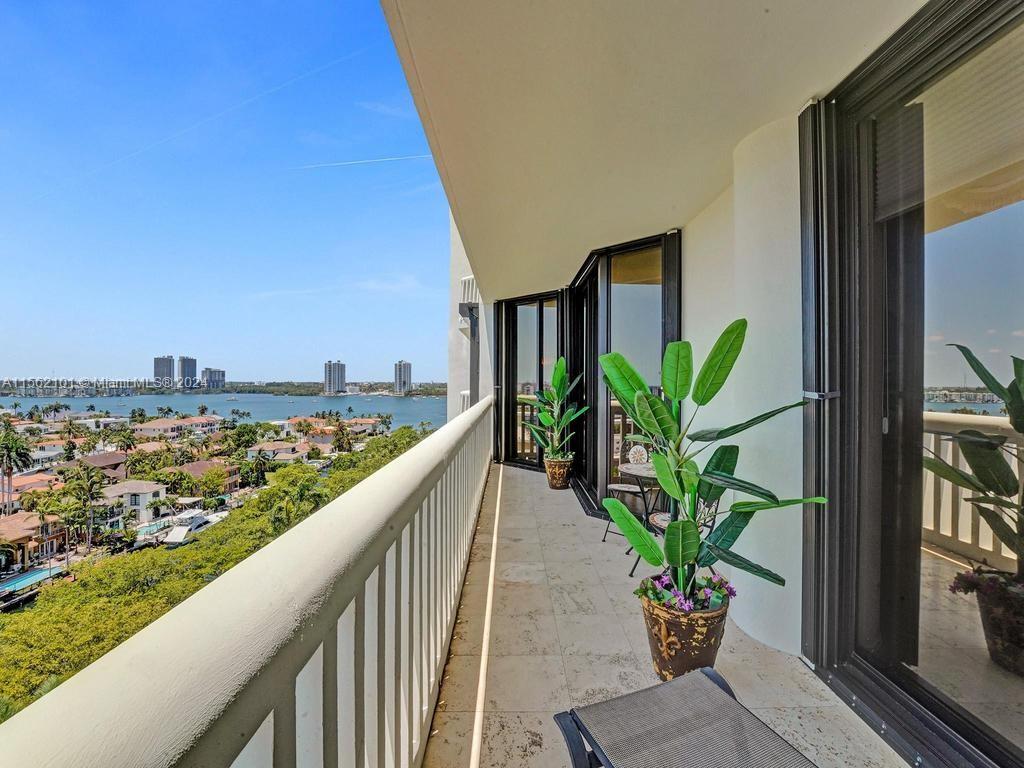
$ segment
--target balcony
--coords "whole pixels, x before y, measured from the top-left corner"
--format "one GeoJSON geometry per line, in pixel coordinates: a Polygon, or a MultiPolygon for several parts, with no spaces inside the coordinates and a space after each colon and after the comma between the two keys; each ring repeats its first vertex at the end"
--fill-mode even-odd
{"type": "MultiPolygon", "coordinates": [[[[627,573],[632,563],[623,540],[611,532],[604,543],[605,522],[584,515],[573,493],[548,491],[543,473],[490,464],[493,414],[490,397],[264,548],[0,727],[6,755],[23,756],[37,766],[163,766],[180,765],[326,767],[423,765],[435,768],[566,765],[567,752],[551,717],[555,712],[655,684],[643,625],[627,573]]],[[[762,645],[731,623],[717,664],[746,706],[820,766],[901,766],[897,755],[799,659],[762,645]]],[[[963,653],[980,653],[980,638],[953,615],[941,586],[950,566],[939,556],[926,557],[922,615],[934,618],[925,631],[943,633],[943,648],[957,638],[963,653]],[[955,639],[941,620],[964,625],[955,639]]],[[[998,690],[1005,680],[950,679],[968,697],[998,690]]]]}
{"type": "MultiPolygon", "coordinates": [[[[441,690],[423,765],[428,768],[552,767],[568,765],[565,744],[551,717],[557,712],[656,684],[638,603],[631,593],[637,581],[627,576],[633,561],[622,538],[612,534],[602,543],[605,522],[584,515],[573,493],[548,491],[543,473],[498,466],[491,469],[477,526],[441,690]]],[[[799,659],[758,643],[731,622],[716,666],[730,682],[742,702],[819,766],[899,766],[905,763],[799,659]]]]}

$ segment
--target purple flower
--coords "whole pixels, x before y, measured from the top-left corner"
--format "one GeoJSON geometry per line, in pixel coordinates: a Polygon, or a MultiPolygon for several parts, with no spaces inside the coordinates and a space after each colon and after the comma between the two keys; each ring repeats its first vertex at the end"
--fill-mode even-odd
{"type": "Polygon", "coordinates": [[[718,574],[717,573],[712,575],[711,579],[712,583],[717,584],[722,581],[722,577],[718,574]]]}
{"type": "Polygon", "coordinates": [[[734,597],[738,594],[735,589],[731,584],[727,584],[725,587],[727,593],[730,598],[734,597]]]}
{"type": "Polygon", "coordinates": [[[680,609],[685,612],[689,612],[694,610],[694,605],[692,601],[688,599],[684,599],[680,601],[677,600],[677,604],[680,609]]]}
{"type": "Polygon", "coordinates": [[[706,586],[703,590],[703,594],[706,599],[710,599],[713,596],[714,592],[711,588],[707,587],[706,586]]]}
{"type": "Polygon", "coordinates": [[[670,577],[668,573],[664,573],[659,576],[653,579],[655,585],[659,588],[663,589],[667,588],[670,582],[670,577]]]}

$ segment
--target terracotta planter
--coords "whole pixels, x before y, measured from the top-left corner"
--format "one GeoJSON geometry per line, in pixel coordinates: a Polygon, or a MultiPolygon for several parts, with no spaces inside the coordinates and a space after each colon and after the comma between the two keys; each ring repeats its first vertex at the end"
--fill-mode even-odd
{"type": "Polygon", "coordinates": [[[1024,676],[1024,595],[1005,589],[1001,589],[990,594],[985,594],[980,590],[976,592],[982,624],[990,657],[998,665],[1018,675],[1024,676]]]}
{"type": "Polygon", "coordinates": [[[545,458],[544,461],[549,487],[555,490],[566,490],[569,486],[569,476],[573,461],[572,459],[553,459],[545,458]]]}
{"type": "Polygon", "coordinates": [[[724,635],[728,603],[717,609],[687,613],[641,598],[654,669],[663,681],[671,680],[688,672],[705,667],[713,667],[724,635]]]}

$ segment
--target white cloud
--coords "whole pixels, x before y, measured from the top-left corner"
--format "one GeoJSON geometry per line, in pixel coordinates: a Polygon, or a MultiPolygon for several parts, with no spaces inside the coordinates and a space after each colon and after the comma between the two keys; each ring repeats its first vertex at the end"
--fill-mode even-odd
{"type": "Polygon", "coordinates": [[[999,354],[1003,353],[1003,350],[999,348],[993,348],[988,350],[988,353],[993,354],[999,354]]]}
{"type": "Polygon", "coordinates": [[[991,329],[987,329],[986,333],[989,335],[995,335],[997,331],[993,328],[989,328],[991,329]]]}
{"type": "Polygon", "coordinates": [[[934,334],[927,337],[927,341],[932,342],[941,342],[945,340],[944,335],[940,334],[934,334]]]}
{"type": "Polygon", "coordinates": [[[1024,329],[1013,330],[1012,335],[1016,337],[1024,337],[1024,329]]]}

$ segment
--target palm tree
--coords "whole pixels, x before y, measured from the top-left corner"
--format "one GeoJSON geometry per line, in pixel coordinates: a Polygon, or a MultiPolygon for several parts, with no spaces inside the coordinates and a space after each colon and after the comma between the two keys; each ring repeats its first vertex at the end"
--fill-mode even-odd
{"type": "Polygon", "coordinates": [[[134,435],[131,431],[124,429],[116,432],[112,437],[112,442],[119,451],[126,453],[136,446],[136,441],[134,435]]]}
{"type": "Polygon", "coordinates": [[[208,412],[208,407],[204,404],[200,404],[197,408],[197,414],[200,416],[205,416],[208,412]]]}
{"type": "Polygon", "coordinates": [[[86,432],[86,428],[69,417],[68,417],[62,424],[59,434],[61,437],[67,440],[82,436],[86,432]]]}
{"type": "Polygon", "coordinates": [[[12,429],[4,429],[0,434],[0,468],[7,488],[0,487],[4,500],[4,511],[8,514],[13,511],[13,476],[16,471],[27,469],[32,465],[31,449],[26,439],[12,429]]]}
{"type": "Polygon", "coordinates": [[[313,430],[313,425],[308,421],[304,419],[297,422],[295,429],[305,440],[309,435],[313,430]]]}
{"type": "Polygon", "coordinates": [[[351,452],[353,447],[353,443],[350,432],[347,425],[342,422],[338,425],[337,430],[332,441],[332,450],[337,453],[351,452]]]}
{"type": "Polygon", "coordinates": [[[266,452],[259,449],[251,461],[251,468],[253,476],[257,481],[255,485],[260,486],[265,485],[267,472],[273,468],[274,462],[266,452]]]}
{"type": "Polygon", "coordinates": [[[99,469],[90,465],[80,462],[78,467],[71,477],[66,487],[69,493],[88,515],[87,542],[87,552],[91,552],[94,520],[94,504],[104,497],[102,492],[105,482],[105,477],[99,469]]]}
{"type": "Polygon", "coordinates": [[[10,405],[10,410],[17,416],[21,416],[20,411],[21,403],[18,401],[13,401],[10,405]]]}
{"type": "Polygon", "coordinates": [[[5,570],[8,560],[13,560],[17,552],[17,546],[7,539],[0,537],[0,570],[5,570]]]}
{"type": "Polygon", "coordinates": [[[174,409],[169,406],[161,406],[157,408],[158,417],[165,418],[169,417],[174,413],[174,409]]]}

